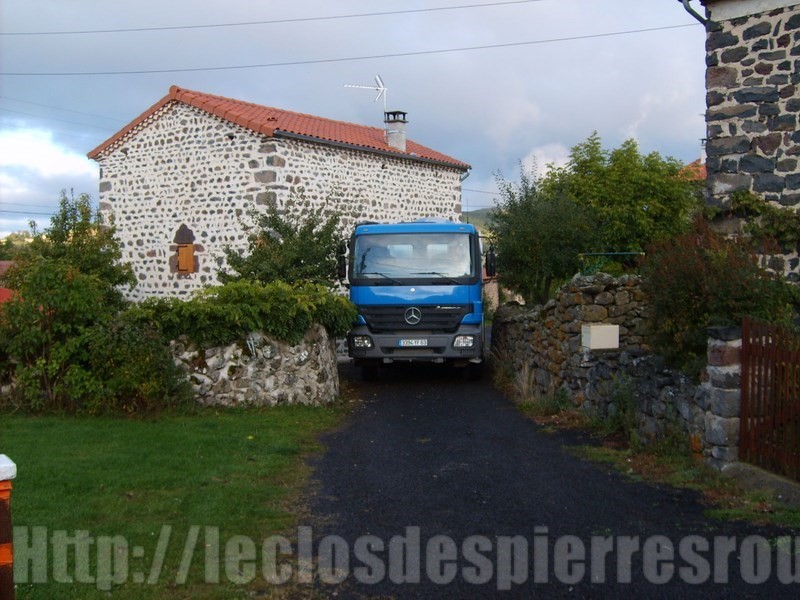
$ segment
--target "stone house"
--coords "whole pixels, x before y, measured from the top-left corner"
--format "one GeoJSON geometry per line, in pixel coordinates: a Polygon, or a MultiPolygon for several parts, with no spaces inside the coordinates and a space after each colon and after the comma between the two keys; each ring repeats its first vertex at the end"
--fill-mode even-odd
{"type": "Polygon", "coordinates": [[[184,296],[204,286],[216,284],[224,246],[242,248],[247,240],[243,227],[250,212],[273,204],[279,208],[323,207],[342,214],[342,231],[363,220],[394,221],[431,217],[459,220],[461,211],[461,184],[471,166],[406,138],[406,112],[387,112],[385,129],[342,122],[179,88],[173,85],[167,95],[87,155],[100,164],[100,209],[116,223],[125,261],[131,262],[139,282],[132,299],[154,296],[184,296]]]}
{"type": "MultiPolygon", "coordinates": [[[[771,203],[796,209],[800,207],[800,64],[800,2],[796,0],[700,0],[706,9],[706,19],[694,14],[705,23],[707,34],[706,48],[707,128],[707,193],[710,204],[723,208],[729,205],[731,194],[739,190],[751,191],[771,203]]],[[[793,279],[798,278],[800,259],[797,252],[792,249],[784,258],[785,272],[793,279]]]]}

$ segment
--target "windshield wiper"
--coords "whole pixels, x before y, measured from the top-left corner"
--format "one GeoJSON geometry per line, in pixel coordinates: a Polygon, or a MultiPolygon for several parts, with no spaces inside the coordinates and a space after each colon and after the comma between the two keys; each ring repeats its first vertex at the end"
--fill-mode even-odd
{"type": "Polygon", "coordinates": [[[371,275],[378,275],[387,279],[397,285],[401,285],[401,282],[383,273],[379,272],[362,272],[361,274],[362,276],[371,275]]]}
{"type": "Polygon", "coordinates": [[[416,272],[411,275],[434,275],[450,281],[457,285],[461,285],[462,282],[455,278],[438,272],[416,272]]]}

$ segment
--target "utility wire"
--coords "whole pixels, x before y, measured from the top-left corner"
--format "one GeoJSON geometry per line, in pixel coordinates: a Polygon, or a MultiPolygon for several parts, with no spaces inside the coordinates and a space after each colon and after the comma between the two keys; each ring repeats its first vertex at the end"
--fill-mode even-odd
{"type": "Polygon", "coordinates": [[[48,117],[11,109],[0,107],[0,112],[7,112],[47,120],[54,121],[87,127],[97,129],[104,131],[112,131],[111,127],[98,126],[81,123],[53,117],[48,117]]]}
{"type": "MultiPolygon", "coordinates": [[[[90,139],[96,139],[96,134],[90,133],[86,135],[77,135],[73,133],[57,130],[48,129],[47,131],[52,134],[56,134],[60,136],[64,136],[85,141],[87,137],[90,139]]],[[[15,123],[10,123],[0,120],[0,134],[4,128],[5,129],[9,128],[26,130],[30,130],[33,128],[29,125],[22,125],[15,123]]]]}
{"type": "Polygon", "coordinates": [[[501,194],[498,192],[493,192],[489,191],[472,189],[468,188],[463,188],[463,191],[468,192],[479,193],[483,194],[497,196],[501,194]]]}
{"type": "Polygon", "coordinates": [[[124,71],[49,72],[0,72],[0,76],[93,76],[155,74],[210,71],[237,70],[319,64],[429,55],[512,47],[601,38],[659,31],[690,27],[697,27],[697,22],[688,24],[675,25],[568,37],[529,41],[466,47],[362,56],[325,59],[319,59],[248,65],[240,65],[213,67],[179,68],[167,69],[148,69],[124,71]]]}
{"type": "Polygon", "coordinates": [[[322,16],[259,21],[196,25],[149,27],[95,30],[56,31],[12,32],[0,32],[0,36],[28,36],[100,34],[163,31],[199,29],[294,23],[385,16],[415,13],[455,10],[540,2],[545,0],[509,0],[511,1],[496,2],[480,4],[401,10],[381,12],[322,16]]]}
{"type": "Polygon", "coordinates": [[[0,95],[0,100],[5,100],[27,104],[40,107],[49,108],[80,115],[105,119],[120,122],[124,122],[123,120],[116,118],[79,111],[64,108],[52,105],[14,98],[0,95]]]}
{"type": "Polygon", "coordinates": [[[51,216],[56,209],[52,212],[48,213],[39,212],[19,211],[0,209],[0,213],[11,214],[37,215],[38,216],[51,216]]]}
{"type": "Polygon", "coordinates": [[[56,210],[58,207],[43,205],[31,205],[23,203],[3,202],[0,205],[1,206],[9,206],[24,207],[37,209],[51,209],[56,210]]]}

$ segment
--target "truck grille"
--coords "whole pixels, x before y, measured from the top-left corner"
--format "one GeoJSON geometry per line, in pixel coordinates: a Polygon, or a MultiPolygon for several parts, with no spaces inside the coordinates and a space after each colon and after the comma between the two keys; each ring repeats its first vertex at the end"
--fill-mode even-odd
{"type": "Polygon", "coordinates": [[[415,306],[421,312],[419,323],[411,326],[405,319],[406,311],[414,305],[392,306],[363,306],[358,309],[365,320],[370,331],[374,333],[403,330],[419,330],[451,333],[456,331],[464,316],[471,312],[471,307],[467,305],[447,305],[415,306]]]}

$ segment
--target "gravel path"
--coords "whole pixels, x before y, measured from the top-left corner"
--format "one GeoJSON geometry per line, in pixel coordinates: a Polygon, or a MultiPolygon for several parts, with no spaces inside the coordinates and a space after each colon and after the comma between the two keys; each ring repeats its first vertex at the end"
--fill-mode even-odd
{"type": "Polygon", "coordinates": [[[563,432],[547,434],[525,417],[487,382],[464,381],[456,374],[417,366],[387,371],[374,383],[362,383],[348,370],[344,371],[365,401],[343,428],[324,437],[327,452],[317,460],[309,499],[315,544],[327,582],[339,581],[328,565],[340,566],[348,576],[341,584],[320,583],[320,593],[344,598],[373,597],[419,598],[566,597],[708,598],[713,597],[800,597],[800,536],[793,571],[799,584],[780,583],[775,539],[796,533],[707,520],[697,493],[633,481],[601,465],[578,459],[565,450],[563,446],[588,442],[581,434],[563,432]],[[765,573],[770,576],[765,583],[755,584],[765,573]]]}

